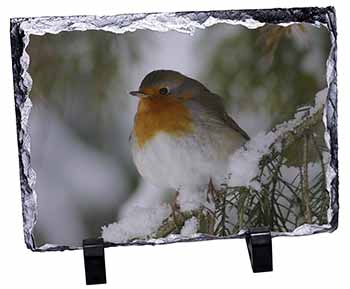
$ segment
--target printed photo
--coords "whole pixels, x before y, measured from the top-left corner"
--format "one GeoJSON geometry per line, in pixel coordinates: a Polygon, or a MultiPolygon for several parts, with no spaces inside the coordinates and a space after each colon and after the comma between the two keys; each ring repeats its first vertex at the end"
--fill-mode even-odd
{"type": "Polygon", "coordinates": [[[101,237],[112,244],[163,243],[185,240],[223,238],[239,236],[249,228],[267,227],[276,233],[306,233],[304,225],[320,226],[329,224],[330,194],[327,187],[330,150],[324,118],[328,93],[327,76],[327,63],[332,43],[327,27],[311,25],[305,22],[281,26],[272,24],[261,25],[254,28],[224,23],[212,25],[204,29],[197,29],[191,34],[178,31],[157,31],[150,29],[140,29],[119,34],[101,30],[63,31],[55,34],[31,35],[26,50],[29,56],[28,72],[33,82],[29,95],[32,105],[29,120],[31,143],[31,167],[36,174],[34,188],[37,197],[38,213],[33,232],[34,241],[37,249],[47,244],[80,247],[83,239],[101,237]]]}

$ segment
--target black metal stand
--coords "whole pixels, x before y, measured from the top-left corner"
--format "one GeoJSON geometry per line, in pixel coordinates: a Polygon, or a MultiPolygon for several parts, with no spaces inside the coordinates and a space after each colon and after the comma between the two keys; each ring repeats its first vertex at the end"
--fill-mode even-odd
{"type": "MultiPolygon", "coordinates": [[[[272,252],[272,241],[270,229],[266,227],[257,228],[249,229],[246,234],[246,241],[253,273],[273,271],[272,252]]],[[[85,239],[83,242],[83,248],[85,269],[86,285],[105,284],[106,282],[106,275],[104,249],[104,239],[85,239]]]]}
{"type": "Polygon", "coordinates": [[[254,273],[273,271],[272,252],[272,241],[270,229],[266,227],[257,228],[249,229],[246,235],[246,241],[250,258],[252,269],[254,273]]]}
{"type": "Polygon", "coordinates": [[[105,284],[106,282],[105,258],[104,253],[104,239],[84,239],[83,242],[84,261],[85,267],[86,284],[89,285],[101,284],[105,284]]]}

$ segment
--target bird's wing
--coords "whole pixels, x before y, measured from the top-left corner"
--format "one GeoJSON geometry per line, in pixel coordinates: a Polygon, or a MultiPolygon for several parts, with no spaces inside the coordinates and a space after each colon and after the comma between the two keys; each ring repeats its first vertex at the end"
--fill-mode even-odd
{"type": "Polygon", "coordinates": [[[228,125],[241,134],[247,141],[251,139],[250,138],[249,135],[236,123],[226,112],[226,120],[225,120],[228,125]]]}
{"type": "MultiPolygon", "coordinates": [[[[228,115],[224,107],[223,101],[221,97],[208,91],[208,92],[203,93],[202,92],[200,96],[196,97],[196,101],[200,104],[200,108],[196,108],[202,110],[208,117],[207,121],[213,122],[218,125],[228,126],[239,133],[245,140],[250,140],[250,138],[246,132],[228,115]]],[[[193,105],[197,104],[193,101],[193,105]]]]}

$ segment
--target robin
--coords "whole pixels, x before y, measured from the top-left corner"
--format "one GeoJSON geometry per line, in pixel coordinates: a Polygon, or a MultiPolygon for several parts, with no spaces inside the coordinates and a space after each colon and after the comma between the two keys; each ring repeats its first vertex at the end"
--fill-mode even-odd
{"type": "Polygon", "coordinates": [[[155,70],[146,75],[137,91],[130,91],[131,95],[139,97],[138,107],[134,120],[134,124],[130,138],[131,142],[133,160],[141,176],[155,185],[166,188],[171,188],[179,192],[184,189],[196,191],[213,182],[217,185],[227,173],[228,158],[232,153],[243,145],[249,138],[248,134],[226,113],[221,97],[207,89],[203,84],[176,71],[168,70],[155,70]]]}

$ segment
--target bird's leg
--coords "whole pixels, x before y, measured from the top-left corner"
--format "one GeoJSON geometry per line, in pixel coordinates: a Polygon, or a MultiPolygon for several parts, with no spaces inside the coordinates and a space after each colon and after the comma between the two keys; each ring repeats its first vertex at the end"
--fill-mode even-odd
{"type": "Polygon", "coordinates": [[[216,202],[216,201],[218,197],[218,189],[217,191],[213,183],[211,177],[208,184],[207,195],[207,200],[208,202],[212,201],[216,202]]]}
{"type": "Polygon", "coordinates": [[[177,219],[176,214],[179,213],[180,213],[180,208],[177,202],[177,199],[179,195],[179,193],[180,192],[176,191],[175,196],[171,202],[170,204],[175,225],[177,225],[177,219]]]}

